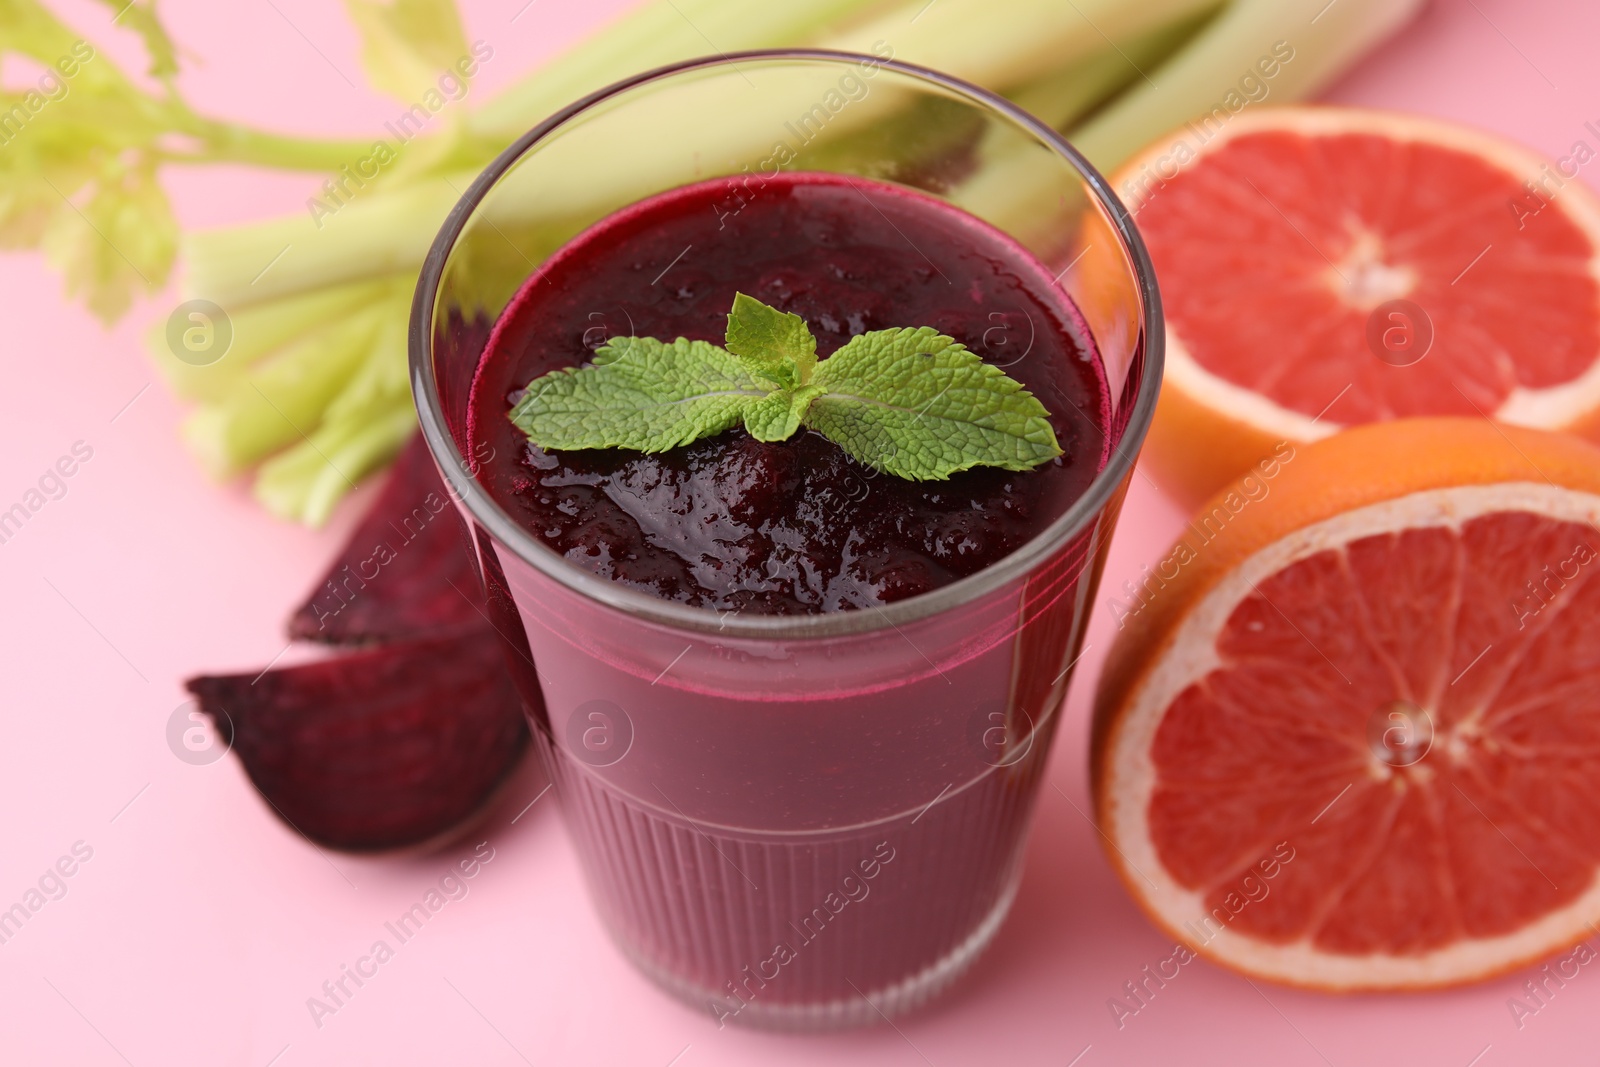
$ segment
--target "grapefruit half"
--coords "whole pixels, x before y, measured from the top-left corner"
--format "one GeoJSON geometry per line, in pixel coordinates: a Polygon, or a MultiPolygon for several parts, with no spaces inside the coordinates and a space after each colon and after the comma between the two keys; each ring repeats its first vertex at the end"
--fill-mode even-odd
{"type": "Polygon", "coordinates": [[[1484,132],[1432,119],[1367,109],[1304,106],[1248,109],[1226,119],[1192,123],[1150,146],[1113,177],[1151,251],[1167,314],[1167,380],[1144,454],[1152,474],[1189,508],[1283,442],[1307,444],[1351,425],[1403,417],[1471,414],[1525,426],[1600,436],[1600,206],[1579,172],[1600,147],[1600,129],[1553,160],[1484,132]]]}
{"type": "Polygon", "coordinates": [[[1600,449],[1571,437],[1448,417],[1372,424],[1281,455],[1270,476],[1258,471],[1215,498],[1128,600],[1097,698],[1091,756],[1095,803],[1109,858],[1136,901],[1172,936],[1220,964],[1277,983],[1340,991],[1430,988],[1482,979],[1544,957],[1600,931],[1600,465],[1600,449]]]}

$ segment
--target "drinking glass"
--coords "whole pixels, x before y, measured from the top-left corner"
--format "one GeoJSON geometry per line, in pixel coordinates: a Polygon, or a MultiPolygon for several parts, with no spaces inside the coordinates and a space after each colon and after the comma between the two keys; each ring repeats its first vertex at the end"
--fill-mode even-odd
{"type": "Polygon", "coordinates": [[[524,135],[478,178],[443,225],[418,282],[410,334],[411,373],[423,434],[471,531],[493,618],[600,915],[621,950],[661,985],[725,1023],[811,1029],[859,1024],[911,1010],[947,987],[995,937],[1017,890],[1027,829],[1111,534],[1158,391],[1164,329],[1151,265],[1127,212],[1099,174],[1058,134],[1002,98],[948,76],[892,60],[886,46],[873,56],[796,49],[700,59],[627,79],[571,105],[524,135]],[[824,171],[910,186],[986,219],[1047,265],[1087,319],[1110,387],[1109,459],[1088,490],[1024,547],[974,575],[883,608],[794,616],[719,613],[644,596],[570,564],[503,512],[473,478],[480,465],[515,459],[471,454],[466,434],[468,392],[491,326],[533,267],[573,236],[628,204],[693,181],[732,175],[753,183],[780,170],[824,171]]]}

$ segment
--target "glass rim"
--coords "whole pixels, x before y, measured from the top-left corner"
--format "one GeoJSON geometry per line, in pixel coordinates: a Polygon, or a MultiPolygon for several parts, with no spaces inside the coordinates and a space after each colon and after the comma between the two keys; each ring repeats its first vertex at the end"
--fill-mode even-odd
{"type": "Polygon", "coordinates": [[[970,603],[1026,575],[1086,529],[1101,514],[1137,461],[1129,445],[1142,443],[1154,414],[1164,360],[1164,317],[1152,263],[1130,213],[1098,170],[1057,131],[1005,98],[962,79],[919,65],[839,50],[796,48],[751,50],[698,58],[664,66],[617,81],[567,105],[524,133],[481,172],[451,210],[426,255],[413,298],[408,339],[409,370],[421,431],[450,491],[479,526],[533,567],[577,595],[628,615],[677,630],[753,639],[833,638],[899,627],[970,603]],[[1131,264],[1141,308],[1139,323],[1143,364],[1138,392],[1123,422],[1123,435],[1086,491],[1041,532],[994,564],[939,588],[888,605],[806,615],[729,614],[661,599],[627,588],[573,565],[516,523],[478,483],[445,420],[433,365],[433,314],[447,262],[467,224],[494,186],[531,150],[574,119],[631,90],[681,74],[749,62],[788,60],[857,64],[868,59],[878,67],[932,84],[1000,115],[1037,138],[1072,167],[1109,219],[1131,264]]]}

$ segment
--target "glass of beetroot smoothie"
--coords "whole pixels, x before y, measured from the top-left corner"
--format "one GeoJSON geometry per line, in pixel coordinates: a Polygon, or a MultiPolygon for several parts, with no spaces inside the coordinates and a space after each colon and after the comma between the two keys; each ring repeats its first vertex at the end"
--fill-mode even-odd
{"type": "Polygon", "coordinates": [[[472,531],[496,624],[604,923],[641,970],[719,1022],[808,1029],[864,1023],[913,1009],[955,980],[997,933],[1018,886],[1025,835],[1110,535],[1157,394],[1163,329],[1153,275],[1137,233],[1103,180],[1060,136],[998,97],[952,78],[896,62],[883,44],[870,55],[806,52],[744,54],[689,63],[627,80],[567,108],[524,136],[476,181],[446,223],[425,264],[414,307],[410,358],[423,431],[472,531]],[[932,326],[1017,380],[1043,404],[1063,454],[1028,471],[982,467],[914,482],[854,458],[814,430],[766,443],[737,428],[655,454],[612,448],[541,450],[508,417],[532,379],[586,364],[614,337],[722,341],[736,291],[803,318],[824,361],[855,335],[893,327],[932,326]]]}

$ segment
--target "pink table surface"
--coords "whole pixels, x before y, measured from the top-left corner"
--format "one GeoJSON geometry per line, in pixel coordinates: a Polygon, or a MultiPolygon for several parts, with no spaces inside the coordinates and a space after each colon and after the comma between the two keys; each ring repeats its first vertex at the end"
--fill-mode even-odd
{"type": "MultiPolygon", "coordinates": [[[[175,435],[183,408],[153,376],[138,339],[177,302],[175,286],[108,333],[64,298],[37,255],[0,256],[0,292],[13,385],[0,398],[0,509],[10,505],[79,440],[94,450],[67,487],[1,549],[0,907],[10,906],[75,845],[93,855],[0,951],[0,1061],[7,1063],[268,1065],[356,1063],[833,1064],[1442,1064],[1572,1063],[1591,1058],[1600,980],[1586,969],[1519,1028],[1508,1007],[1524,975],[1449,994],[1336,998],[1251,984],[1202,962],[1189,966],[1119,1030],[1106,1001],[1171,949],[1117,886],[1086,817],[1086,701],[1113,631],[1105,596],[1163,550],[1183,520],[1142,477],[1133,484],[1028,851],[1027,873],[1009,923],[969,977],[931,1010],[891,1027],[811,1038],[717,1029],[709,1015],[669,1000],[627,964],[600,929],[554,805],[544,800],[514,822],[541,785],[529,771],[481,826],[495,856],[474,881],[319,1027],[306,1006],[471,846],[411,859],[357,859],[312,849],[268,812],[233,759],[196,767],[174,758],[164,732],[190,672],[262,665],[284,650],[283,621],[341,541],[355,508],[315,533],[267,518],[239,487],[208,483],[175,435]]],[[[1477,123],[1559,157],[1600,117],[1599,7],[1585,0],[1436,0],[1420,20],[1328,93],[1329,100],[1407,108],[1477,123]]],[[[209,110],[272,127],[359,134],[392,117],[395,105],[364,87],[343,6],[323,0],[167,0],[162,9],[195,62],[183,84],[209,110]]],[[[469,0],[469,34],[495,47],[475,94],[502,85],[629,2],[469,0]]],[[[170,184],[187,227],[299,210],[314,181],[221,168],[178,176],[170,184]]],[[[90,0],[60,0],[58,9],[126,63],[138,50],[90,0]]]]}

